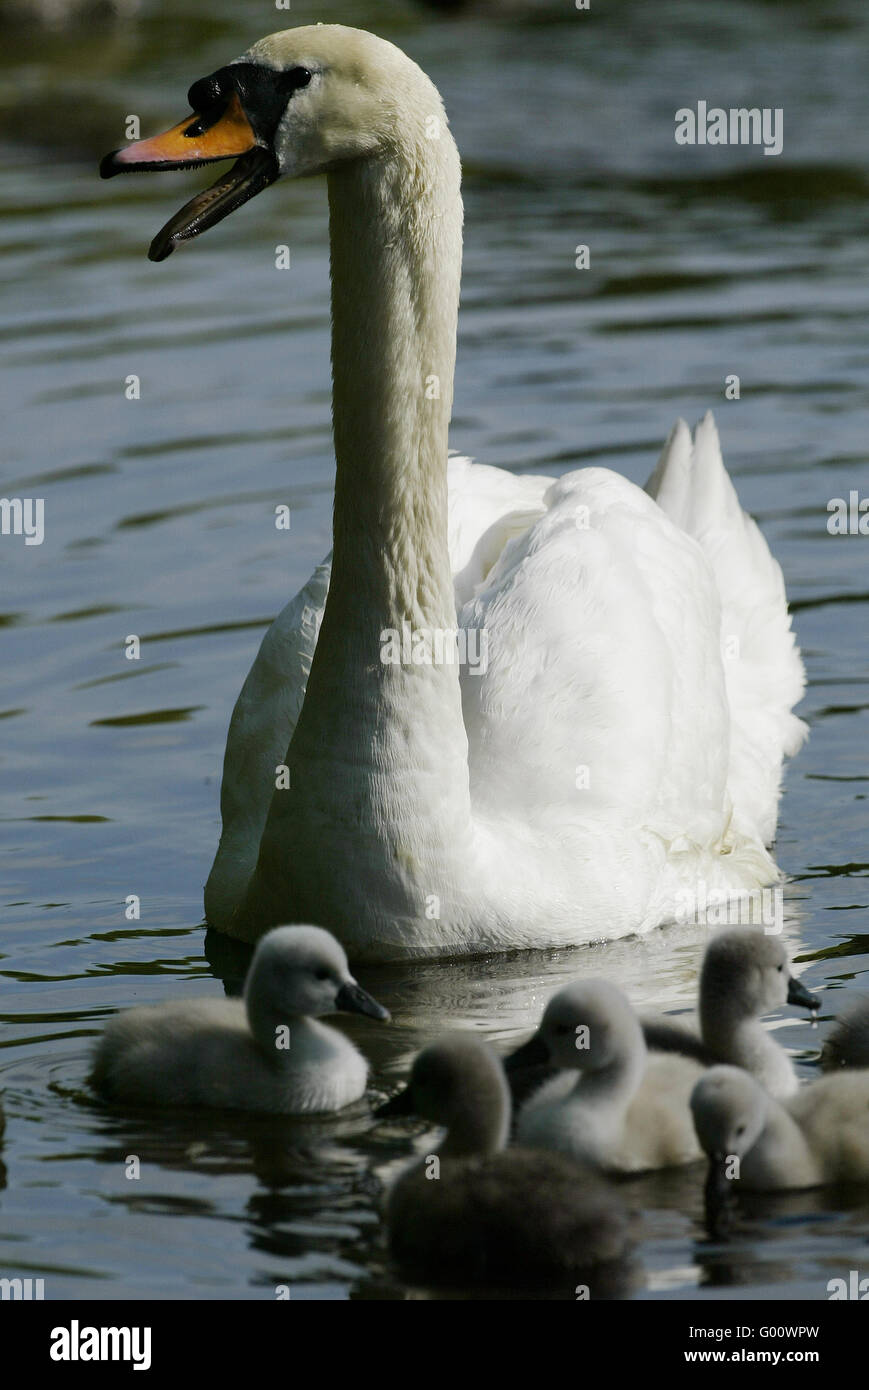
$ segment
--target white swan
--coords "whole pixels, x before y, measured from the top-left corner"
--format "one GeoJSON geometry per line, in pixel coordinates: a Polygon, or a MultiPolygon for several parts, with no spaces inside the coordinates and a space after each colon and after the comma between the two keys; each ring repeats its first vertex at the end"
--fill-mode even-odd
{"type": "Polygon", "coordinates": [[[115,1102],[164,1106],[201,1106],[286,1114],[323,1113],[342,1108],[364,1095],[368,1068],[365,1059],[343,1034],[318,1022],[317,1016],[342,1009],[386,1020],[390,1015],[351,977],[343,949],[328,932],[313,926],[284,926],[271,931],[257,945],[245,983],[244,999],[187,1000],[133,1008],[111,1019],[96,1047],[90,1082],[105,1099],[115,1102]]]}
{"type": "Polygon", "coordinates": [[[640,1022],[622,991],[606,979],[583,979],[558,992],[547,1005],[536,1039],[544,1044],[550,1060],[564,1071],[530,1097],[518,1113],[516,1132],[520,1144],[561,1151],[612,1172],[640,1172],[689,1163],[701,1157],[689,1110],[689,1097],[704,1068],[697,1062],[681,1055],[648,1056],[640,1022]]]}
{"type": "Polygon", "coordinates": [[[252,941],[275,920],[318,920],[335,932],[356,958],[383,959],[563,945],[643,931],[688,911],[710,892],[751,890],[778,877],[771,855],[783,756],[799,747],[805,727],[790,711],[804,688],[780,571],[755,523],[743,513],[722,462],[711,416],[691,435],[679,421],[645,490],[605,468],[590,467],[557,479],[518,476],[448,456],[462,240],[459,160],[438,93],[424,73],[394,46],[362,31],[320,24],[272,35],[189,91],[196,118],[106,157],[102,172],[186,166],[240,153],[233,170],[183,208],[156,237],[149,255],[159,260],[279,177],[327,173],[330,214],[335,489],[333,553],[268,630],[233,712],[224,760],[221,843],[206,888],[207,920],[223,932],[252,941]],[[438,653],[439,634],[456,632],[457,616],[473,657],[484,642],[487,660],[457,665],[455,640],[438,653]],[[289,789],[275,787],[280,765],[290,768],[289,789]],[[392,633],[407,641],[400,661],[392,633]]]}
{"type": "Polygon", "coordinates": [[[466,1033],[447,1037],[424,1049],[414,1062],[407,1091],[377,1111],[379,1115],[418,1114],[449,1131],[436,1152],[414,1162],[396,1181],[387,1200],[386,1217],[391,1253],[405,1267],[431,1279],[516,1287],[565,1280],[571,1272],[577,1277],[624,1256],[631,1240],[632,1222],[616,1195],[592,1172],[562,1155],[512,1148],[504,1151],[510,1124],[510,1096],[500,1061],[484,1042],[466,1033]]]}
{"type": "Polygon", "coordinates": [[[784,1104],[775,1100],[744,1070],[727,1066],[712,1067],[698,1082],[690,1101],[698,1137],[710,1161],[707,1195],[714,1200],[723,1198],[737,1184],[753,1190],[799,1189],[840,1182],[869,1182],[869,1074],[857,1070],[828,1076],[806,1086],[784,1104]]]}
{"type": "Polygon", "coordinates": [[[782,1099],[796,1092],[799,1082],[790,1057],[759,1021],[761,1016],[788,1003],[816,1011],[821,1003],[790,972],[788,953],[780,939],[750,927],[736,927],[719,932],[709,943],[702,964],[699,988],[699,1036],[669,1019],[642,1019],[644,1034],[649,1048],[692,1055],[706,1063],[727,1063],[748,1070],[772,1096],[782,1099]]]}

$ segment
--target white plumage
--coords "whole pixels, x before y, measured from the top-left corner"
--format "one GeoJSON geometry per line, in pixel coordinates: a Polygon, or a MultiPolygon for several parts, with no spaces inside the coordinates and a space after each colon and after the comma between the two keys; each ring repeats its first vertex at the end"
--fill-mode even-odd
{"type": "Polygon", "coordinates": [[[804,728],[790,711],[804,688],[780,572],[755,524],[742,511],[722,462],[711,415],[695,431],[677,424],[646,491],[605,468],[587,468],[558,479],[519,477],[448,456],[462,239],[459,160],[439,95],[427,77],[395,47],[361,31],[326,24],[272,35],[244,54],[243,62],[282,72],[304,68],[310,80],[293,93],[272,137],[278,172],[287,176],[326,172],[329,185],[336,476],[333,554],[269,629],[232,716],[224,764],[221,842],[205,893],[209,922],[250,941],[277,920],[320,920],[358,956],[381,959],[563,945],[643,931],[691,910],[696,897],[756,888],[778,877],[767,847],[774,834],[782,759],[797,748],[804,728]],[[455,629],[484,631],[489,662],[484,673],[452,664],[384,664],[384,633],[455,629]],[[288,764],[292,786],[276,790],[276,767],[288,764]]]}

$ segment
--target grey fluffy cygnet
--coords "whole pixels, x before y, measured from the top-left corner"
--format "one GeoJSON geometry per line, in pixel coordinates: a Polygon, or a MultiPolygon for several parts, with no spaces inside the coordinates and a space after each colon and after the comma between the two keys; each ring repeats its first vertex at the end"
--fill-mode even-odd
{"type": "Polygon", "coordinates": [[[585,1279],[594,1294],[595,1277],[622,1261],[632,1242],[633,1219],[619,1198],[595,1173],[565,1156],[521,1148],[505,1149],[510,1125],[510,1094],[500,1060],[486,1044],[469,1034],[448,1036],[421,1051],[414,1064],[407,1090],[379,1110],[378,1115],[416,1114],[448,1128],[446,1138],[435,1153],[413,1163],[396,1181],[387,1199],[386,1216],[391,1253],[402,1266],[430,1281],[508,1286],[560,1286],[572,1297],[573,1281],[585,1279]]]}
{"type": "Polygon", "coordinates": [[[350,972],[344,950],[330,934],[317,926],[278,926],[257,944],[245,983],[244,998],[187,1000],[133,1008],[113,1017],[96,1047],[90,1082],[109,1101],[162,1106],[198,1106],[286,1114],[334,1112],[363,1096],[369,1067],[360,1052],[342,1033],[319,1022],[319,1016],[341,1010],[387,1019],[390,1014],[357,984],[350,972]]]}

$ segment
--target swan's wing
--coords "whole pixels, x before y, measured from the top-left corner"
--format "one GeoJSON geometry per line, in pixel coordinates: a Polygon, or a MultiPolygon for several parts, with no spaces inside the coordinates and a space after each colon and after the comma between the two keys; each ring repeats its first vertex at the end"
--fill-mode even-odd
{"type": "MultiPolygon", "coordinates": [[[[221,793],[222,836],[205,891],[206,916],[210,922],[223,923],[231,917],[256,866],[260,842],[275,788],[276,766],[283,764],[302,706],[329,587],[332,556],[327,556],[301,591],[280,612],[267,631],[234,708],[227,737],[221,793]]],[[[520,477],[455,456],[448,463],[450,557],[457,588],[457,603],[463,602],[487,573],[509,539],[525,530],[545,509],[542,498],[553,480],[541,477],[520,477]]]]}
{"type": "Polygon", "coordinates": [[[331,554],[315,571],[310,580],[269,626],[235,705],[227,737],[221,789],[222,835],[205,891],[206,918],[213,923],[224,923],[232,914],[256,866],[260,842],[276,782],[276,768],[283,763],[301,709],[327,595],[331,568],[331,554]]]}
{"type": "Polygon", "coordinates": [[[767,844],[774,836],[783,757],[794,755],[806,735],[806,726],[791,711],[803,694],[805,682],[803,666],[791,626],[782,574],[755,522],[742,509],[722,459],[717,431],[710,412],[696,428],[693,441],[684,420],[678,422],[645,489],[675,524],[698,541],[712,567],[721,601],[721,644],[731,718],[729,792],[736,818],[745,820],[767,844]]]}
{"type": "Polygon", "coordinates": [[[712,572],[697,543],[674,523],[642,490],[608,469],[590,468],[566,475],[546,490],[546,512],[523,534],[508,543],[482,586],[461,612],[461,627],[484,629],[488,663],[485,671],[462,667],[461,678],[474,802],[497,821],[506,814],[565,845],[587,831],[605,837],[622,830],[634,840],[653,835],[667,843],[719,845],[725,832],[728,714],[719,644],[720,606],[712,572]]]}
{"type": "Polygon", "coordinates": [[[489,573],[508,542],[521,534],[546,511],[545,494],[553,482],[552,478],[535,475],[514,475],[502,469],[476,464],[462,456],[451,456],[448,466],[448,519],[450,556],[458,610],[462,608],[489,573]]]}

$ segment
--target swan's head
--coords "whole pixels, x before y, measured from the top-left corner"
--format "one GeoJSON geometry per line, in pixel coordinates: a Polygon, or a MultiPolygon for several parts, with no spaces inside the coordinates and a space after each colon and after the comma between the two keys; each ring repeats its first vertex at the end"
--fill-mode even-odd
{"type": "Polygon", "coordinates": [[[344,950],[329,932],[315,926],[283,926],[270,931],[257,945],[245,983],[245,1001],[255,1036],[266,1034],[269,1045],[274,1045],[274,1028],[278,1023],[300,1016],[315,1017],[337,1011],[360,1013],[381,1020],[389,1019],[389,1013],[362,988],[351,975],[344,950]]]}
{"type": "Polygon", "coordinates": [[[787,1003],[817,1011],[820,1002],[791,974],[789,960],[784,945],[778,937],[767,935],[757,928],[739,927],[723,931],[713,938],[707,948],[702,967],[700,986],[701,1012],[727,1010],[733,1018],[755,1018],[787,1003]]]}
{"type": "Polygon", "coordinates": [[[559,991],[547,1004],[537,1034],[510,1058],[510,1071],[547,1061],[559,1069],[595,1072],[633,1060],[641,1063],[646,1051],[641,1025],[628,1000],[619,988],[606,979],[588,979],[575,982],[559,991]]]}
{"type": "Polygon", "coordinates": [[[492,1050],[481,1040],[466,1032],[446,1036],[425,1048],[415,1059],[407,1088],[376,1111],[378,1117],[416,1115],[448,1129],[451,1142],[447,1152],[495,1152],[506,1144],[510,1121],[510,1092],[501,1062],[492,1050]]]}
{"type": "Polygon", "coordinates": [[[690,1105],[698,1141],[710,1160],[706,1191],[707,1199],[720,1202],[731,1189],[731,1184],[739,1175],[739,1163],[758,1141],[766,1123],[769,1102],[766,1093],[750,1074],[737,1067],[719,1065],[708,1069],[696,1084],[691,1094],[690,1105]]]}
{"type": "Polygon", "coordinates": [[[287,30],[262,39],[238,59],[193,83],[187,95],[193,113],[163,134],[136,142],[105,157],[101,166],[102,177],[133,171],[183,169],[236,157],[234,168],[188,202],[155,237],[148,256],[162,261],[178,244],[207,230],[281,176],[297,177],[327,172],[347,163],[390,153],[399,142],[422,147],[447,131],[438,91],[420,69],[395,46],[367,32],[338,25],[316,25],[287,30]]]}

